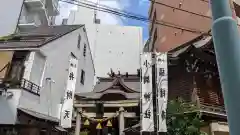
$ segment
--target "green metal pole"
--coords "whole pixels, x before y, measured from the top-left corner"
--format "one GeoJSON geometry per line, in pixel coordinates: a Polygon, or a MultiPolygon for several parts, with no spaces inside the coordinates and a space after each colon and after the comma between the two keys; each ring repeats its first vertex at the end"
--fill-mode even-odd
{"type": "Polygon", "coordinates": [[[213,19],[213,24],[212,29],[214,45],[215,49],[219,72],[220,76],[222,90],[223,92],[225,107],[227,112],[230,135],[240,135],[240,126],[239,128],[240,120],[240,64],[240,42],[239,38],[240,38],[236,21],[232,18],[232,14],[229,3],[229,0],[211,0],[212,15],[213,19]]]}

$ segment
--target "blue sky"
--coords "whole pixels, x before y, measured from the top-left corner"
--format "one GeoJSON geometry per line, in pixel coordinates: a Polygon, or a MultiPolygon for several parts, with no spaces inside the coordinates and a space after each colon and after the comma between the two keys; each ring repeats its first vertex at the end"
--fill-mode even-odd
{"type": "MultiPolygon", "coordinates": [[[[132,3],[128,4],[130,5],[124,8],[126,9],[123,10],[127,11],[137,14],[142,15],[148,17],[148,15],[149,1],[147,0],[126,0],[132,3]]],[[[145,22],[140,21],[131,19],[123,19],[123,25],[128,25],[139,26],[143,28],[143,35],[144,41],[147,40],[148,36],[148,24],[145,22]]],[[[122,1],[124,0],[119,0],[122,1]]]]}
{"type": "MultiPolygon", "coordinates": [[[[110,7],[115,8],[129,12],[144,16],[148,17],[149,0],[99,0],[101,5],[105,5],[110,7]]],[[[143,28],[143,39],[144,41],[148,39],[148,24],[145,22],[140,21],[121,17],[106,13],[102,13],[98,16],[101,18],[101,23],[120,25],[133,26],[138,26],[143,28]]],[[[68,16],[70,11],[73,10],[77,10],[77,6],[61,2],[60,3],[60,14],[57,18],[56,23],[59,24],[61,23],[61,19],[69,17],[68,16]]],[[[90,1],[95,2],[98,0],[87,0],[90,1]]],[[[84,0],[79,0],[82,1],[84,0]]]]}

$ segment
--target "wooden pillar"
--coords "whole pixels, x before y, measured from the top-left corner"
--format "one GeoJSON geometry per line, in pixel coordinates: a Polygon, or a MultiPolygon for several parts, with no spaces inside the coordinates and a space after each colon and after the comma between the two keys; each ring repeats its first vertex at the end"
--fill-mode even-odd
{"type": "Polygon", "coordinates": [[[124,135],[124,131],[123,133],[125,127],[124,123],[125,125],[124,116],[124,108],[122,107],[120,107],[119,112],[119,135],[124,135]]]}
{"type": "Polygon", "coordinates": [[[77,109],[76,123],[75,131],[75,135],[80,135],[81,123],[81,115],[79,111],[77,109]]]}

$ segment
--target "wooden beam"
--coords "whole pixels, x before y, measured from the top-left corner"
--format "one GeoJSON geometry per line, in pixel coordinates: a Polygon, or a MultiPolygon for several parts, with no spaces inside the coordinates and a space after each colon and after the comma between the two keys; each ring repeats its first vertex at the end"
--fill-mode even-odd
{"type": "Polygon", "coordinates": [[[77,104],[81,103],[82,104],[88,104],[103,103],[115,104],[124,103],[137,103],[140,101],[138,100],[119,100],[117,101],[76,101],[73,103],[77,104]]]}
{"type": "MultiPolygon", "coordinates": [[[[133,112],[124,112],[124,117],[128,118],[132,118],[136,117],[136,114],[133,112]]],[[[92,118],[96,117],[96,113],[88,112],[89,113],[84,113],[84,115],[88,116],[86,117],[91,117],[92,118]]],[[[115,115],[115,113],[104,113],[104,116],[102,117],[111,117],[115,115]]]]}
{"type": "MultiPolygon", "coordinates": [[[[115,104],[110,104],[104,103],[104,107],[134,107],[138,106],[138,103],[129,103],[115,104]]],[[[96,107],[96,105],[94,104],[74,104],[74,107],[78,108],[81,107],[96,107]]]]}
{"type": "MultiPolygon", "coordinates": [[[[133,107],[138,106],[139,100],[121,100],[119,101],[101,101],[103,102],[100,102],[104,104],[104,107],[133,107]]],[[[78,101],[80,102],[75,102],[74,107],[78,108],[79,107],[96,107],[95,104],[96,103],[98,102],[92,101],[78,101]]]]}

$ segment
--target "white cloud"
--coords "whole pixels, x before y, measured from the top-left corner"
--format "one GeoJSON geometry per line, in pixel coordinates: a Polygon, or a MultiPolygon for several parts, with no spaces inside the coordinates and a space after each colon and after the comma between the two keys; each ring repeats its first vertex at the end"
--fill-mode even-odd
{"type": "Polygon", "coordinates": [[[139,0],[139,4],[138,2],[139,6],[141,6],[148,3],[150,1],[148,0],[139,0]]]}
{"type": "Polygon", "coordinates": [[[60,15],[56,17],[56,24],[61,24],[62,23],[62,19],[67,18],[68,18],[69,15],[71,10],[76,10],[77,8],[77,6],[75,5],[70,4],[63,2],[60,1],[59,3],[60,9],[60,15]]]}
{"type": "MultiPolygon", "coordinates": [[[[100,5],[105,5],[109,7],[114,8],[121,10],[123,10],[130,4],[129,1],[131,0],[86,0],[96,3],[98,1],[100,5]]],[[[111,24],[116,25],[114,24],[123,25],[122,18],[119,16],[114,15],[109,13],[103,12],[98,12],[97,18],[101,19],[101,23],[106,24],[111,24]]],[[[71,10],[77,10],[78,7],[75,5],[70,4],[62,2],[59,2],[60,8],[60,14],[56,19],[56,24],[61,24],[63,18],[68,18],[69,14],[71,10]]],[[[82,1],[84,0],[79,0],[82,1]]],[[[79,8],[81,8],[80,6],[79,8]]]]}

